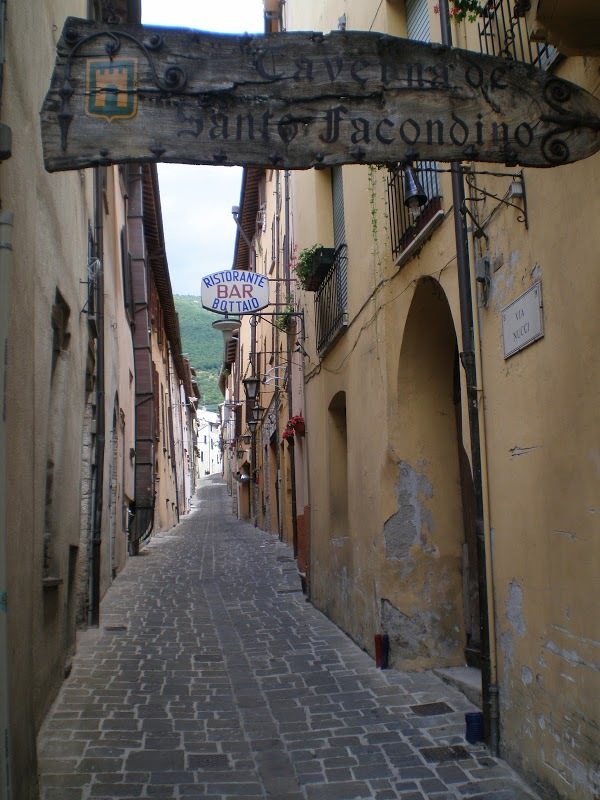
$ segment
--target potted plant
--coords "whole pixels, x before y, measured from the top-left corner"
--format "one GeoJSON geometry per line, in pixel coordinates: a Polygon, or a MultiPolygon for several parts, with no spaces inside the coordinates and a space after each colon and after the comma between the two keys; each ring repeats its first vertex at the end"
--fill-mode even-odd
{"type": "Polygon", "coordinates": [[[292,428],[293,432],[299,436],[304,436],[305,432],[305,421],[302,415],[295,415],[291,417],[288,423],[288,427],[292,428]]]}
{"type": "Polygon", "coordinates": [[[290,427],[289,422],[284,430],[282,436],[282,441],[286,442],[290,446],[294,446],[295,442],[294,441],[294,430],[290,427]]]}
{"type": "Polygon", "coordinates": [[[290,332],[293,329],[295,308],[292,302],[292,298],[288,297],[283,311],[275,317],[274,325],[280,330],[286,333],[290,332]]]}
{"type": "Polygon", "coordinates": [[[331,268],[334,262],[335,252],[335,248],[327,248],[315,243],[312,247],[303,249],[299,254],[297,258],[296,263],[293,267],[302,288],[307,291],[316,291],[331,268]]]}
{"type": "MultiPolygon", "coordinates": [[[[471,22],[475,21],[477,17],[483,14],[483,8],[479,0],[450,0],[449,17],[453,22],[458,23],[466,19],[471,22]]],[[[439,13],[439,4],[434,7],[434,13],[439,13]]]]}

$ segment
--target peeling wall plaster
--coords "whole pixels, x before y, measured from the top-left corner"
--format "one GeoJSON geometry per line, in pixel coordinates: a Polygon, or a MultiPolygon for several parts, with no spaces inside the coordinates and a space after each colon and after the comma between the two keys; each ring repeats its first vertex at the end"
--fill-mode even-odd
{"type": "Polygon", "coordinates": [[[394,488],[398,503],[398,511],[384,524],[384,539],[387,559],[403,561],[403,579],[415,569],[415,560],[411,554],[411,549],[415,544],[424,552],[432,554],[437,550],[429,537],[433,533],[434,525],[431,513],[424,505],[423,500],[433,498],[433,487],[424,474],[416,471],[406,461],[399,461],[399,480],[394,488]]]}
{"type": "Polygon", "coordinates": [[[415,608],[411,609],[411,615],[403,613],[386,599],[382,597],[381,604],[381,616],[382,630],[389,635],[392,654],[404,660],[412,660],[420,658],[443,657],[452,657],[460,643],[460,636],[457,628],[455,639],[440,635],[440,617],[434,611],[415,608]]]}
{"type": "Polygon", "coordinates": [[[525,636],[526,632],[526,628],[522,610],[523,604],[523,592],[521,587],[514,578],[509,585],[508,594],[506,604],[506,617],[515,632],[521,637],[525,636]]]}

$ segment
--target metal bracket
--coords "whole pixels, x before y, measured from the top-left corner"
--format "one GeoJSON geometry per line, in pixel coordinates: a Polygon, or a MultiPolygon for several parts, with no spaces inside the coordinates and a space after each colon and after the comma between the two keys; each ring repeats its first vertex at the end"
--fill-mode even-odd
{"type": "Polygon", "coordinates": [[[484,229],[501,205],[513,208],[520,212],[517,216],[517,221],[522,222],[528,230],[528,217],[526,192],[523,171],[514,173],[478,172],[469,170],[464,172],[465,181],[470,190],[470,195],[466,198],[470,203],[483,202],[487,197],[497,202],[483,222],[478,222],[465,205],[461,210],[462,214],[467,213],[476,226],[476,236],[483,236],[487,239],[484,229]],[[510,183],[508,188],[502,196],[484,189],[476,185],[471,177],[476,175],[488,175],[492,177],[509,179],[510,183]],[[519,199],[519,204],[512,201],[519,199]]]}

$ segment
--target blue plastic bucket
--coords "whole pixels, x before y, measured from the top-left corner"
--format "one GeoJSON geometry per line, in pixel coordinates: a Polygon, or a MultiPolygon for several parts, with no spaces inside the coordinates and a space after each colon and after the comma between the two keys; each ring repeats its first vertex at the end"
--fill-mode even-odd
{"type": "Polygon", "coordinates": [[[467,742],[474,744],[475,743],[483,741],[483,712],[470,712],[465,713],[466,731],[465,735],[467,742]]]}

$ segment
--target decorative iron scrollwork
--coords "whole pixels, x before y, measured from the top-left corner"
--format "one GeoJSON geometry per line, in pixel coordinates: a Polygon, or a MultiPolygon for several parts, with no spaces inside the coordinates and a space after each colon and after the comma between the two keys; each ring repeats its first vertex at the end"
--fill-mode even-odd
{"type": "Polygon", "coordinates": [[[571,90],[569,85],[557,79],[553,79],[548,82],[544,88],[543,95],[544,99],[553,110],[558,113],[541,115],[540,119],[544,122],[555,124],[557,127],[544,136],[541,143],[541,150],[547,161],[553,165],[559,165],[568,161],[570,154],[567,142],[560,138],[561,134],[582,128],[588,128],[595,131],[600,131],[600,117],[578,113],[564,109],[561,104],[568,102],[571,98],[571,90]]]}
{"type": "Polygon", "coordinates": [[[71,109],[70,101],[74,92],[71,82],[71,65],[79,50],[86,44],[94,40],[106,37],[107,41],[104,45],[104,49],[108,57],[112,59],[119,53],[123,40],[132,41],[142,52],[146,59],[155,83],[160,92],[167,95],[176,94],[182,92],[186,85],[188,80],[187,72],[178,65],[169,65],[161,78],[151,56],[164,46],[164,37],[155,32],[142,42],[131,34],[122,30],[104,30],[82,37],[76,27],[68,27],[64,34],[64,41],[71,49],[66,58],[63,86],[57,91],[62,100],[62,106],[58,116],[61,133],[61,147],[64,152],[67,146],[68,131],[74,115],[71,109]]]}

